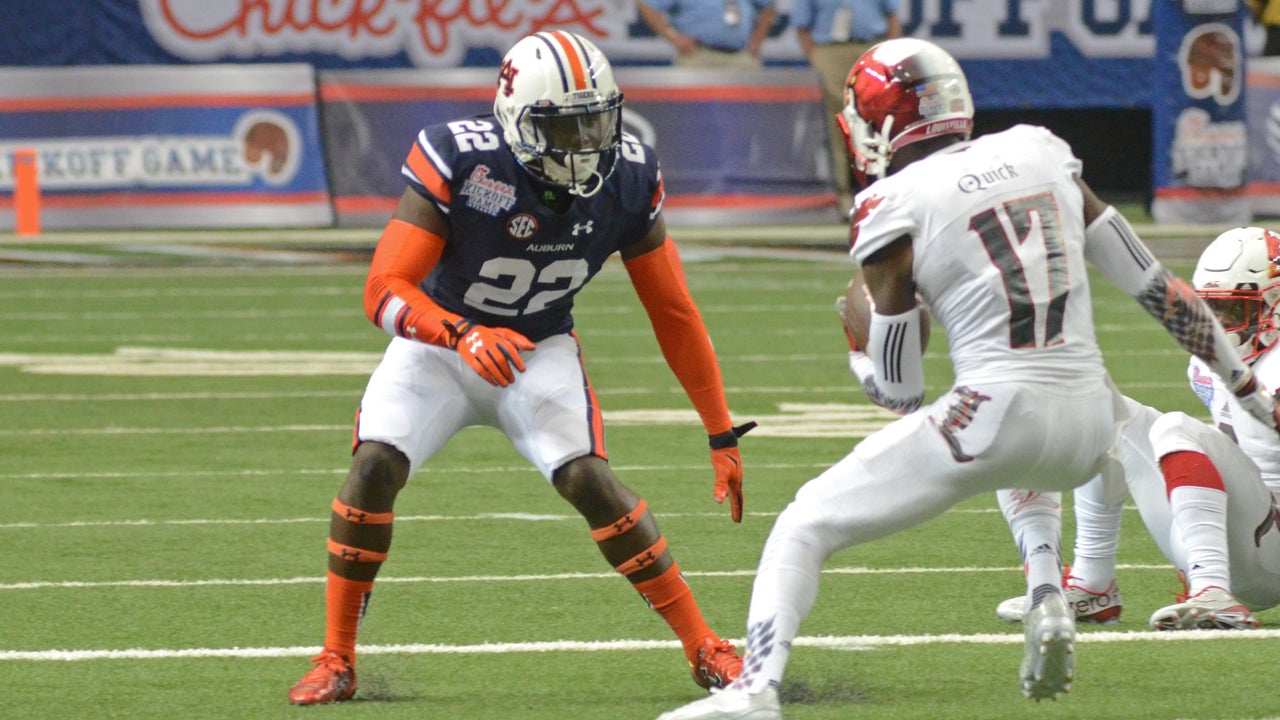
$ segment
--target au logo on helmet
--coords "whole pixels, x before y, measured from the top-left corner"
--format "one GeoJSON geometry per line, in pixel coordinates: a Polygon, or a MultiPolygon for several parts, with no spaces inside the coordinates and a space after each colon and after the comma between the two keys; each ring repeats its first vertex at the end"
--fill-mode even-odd
{"type": "Polygon", "coordinates": [[[538,32],[521,39],[508,52],[500,69],[494,111],[506,140],[522,167],[542,180],[566,189],[569,194],[587,197],[599,192],[615,167],[622,133],[621,112],[623,97],[614,80],[610,62],[592,42],[577,34],[559,30],[538,32]]]}

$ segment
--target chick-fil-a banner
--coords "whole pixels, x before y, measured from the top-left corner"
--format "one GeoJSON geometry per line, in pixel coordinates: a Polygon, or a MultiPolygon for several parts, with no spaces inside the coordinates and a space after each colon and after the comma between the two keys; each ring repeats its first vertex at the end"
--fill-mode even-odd
{"type": "Polygon", "coordinates": [[[26,148],[35,149],[41,197],[42,226],[52,229],[132,227],[322,226],[332,224],[333,218],[320,140],[314,72],[308,65],[259,65],[249,74],[241,66],[215,65],[195,67],[103,67],[0,70],[0,228],[13,222],[14,152],[26,148]]]}
{"type": "MultiPolygon", "coordinates": [[[[664,211],[671,221],[698,225],[710,223],[829,222],[837,218],[828,156],[814,140],[826,132],[820,93],[808,69],[771,69],[751,74],[707,70],[673,75],[664,69],[626,68],[614,72],[625,98],[624,129],[655,149],[662,164],[667,195],[664,211]]],[[[339,225],[380,225],[389,217],[405,187],[399,169],[419,130],[426,125],[492,112],[495,70],[460,69],[450,70],[322,71],[320,81],[335,208],[339,225]]]]}
{"type": "Polygon", "coordinates": [[[1249,163],[1245,99],[1245,51],[1242,30],[1246,8],[1235,0],[1173,0],[1159,4],[1156,11],[1157,42],[1154,84],[1159,89],[1152,107],[1154,155],[1152,216],[1159,222],[1186,222],[1247,223],[1253,214],[1246,190],[1246,174],[1249,163]]]}
{"type": "Polygon", "coordinates": [[[1247,187],[1253,212],[1256,216],[1280,217],[1280,57],[1256,58],[1249,63],[1246,82],[1246,108],[1249,165],[1247,187]]]}
{"type": "MultiPolygon", "coordinates": [[[[0,14],[0,65],[172,64],[218,62],[306,62],[320,69],[495,67],[506,49],[524,34],[551,27],[576,31],[596,41],[617,65],[666,64],[674,50],[640,21],[633,0],[217,0],[42,0],[38,2],[10,2],[0,14]]],[[[969,74],[978,108],[1146,107],[1152,98],[1151,62],[1154,46],[1151,0],[904,0],[901,14],[906,34],[935,41],[959,58],[969,74]]],[[[770,65],[804,65],[804,58],[789,19],[790,0],[778,0],[779,18],[762,52],[770,65]]]]}

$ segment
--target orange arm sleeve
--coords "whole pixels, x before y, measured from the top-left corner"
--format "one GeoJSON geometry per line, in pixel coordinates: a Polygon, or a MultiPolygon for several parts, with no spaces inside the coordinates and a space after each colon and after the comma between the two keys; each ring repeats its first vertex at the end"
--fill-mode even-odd
{"type": "Polygon", "coordinates": [[[444,239],[422,228],[398,219],[392,219],[385,228],[377,244],[365,286],[364,306],[367,317],[389,334],[436,345],[449,346],[449,333],[443,322],[457,324],[461,317],[444,309],[424,293],[419,286],[439,261],[445,246],[444,239]]]}
{"type": "Polygon", "coordinates": [[[696,409],[709,435],[719,434],[731,430],[731,422],[725,398],[720,370],[716,356],[701,316],[688,291],[683,269],[675,246],[669,237],[657,249],[627,261],[625,267],[650,320],[663,355],[696,409]]]}

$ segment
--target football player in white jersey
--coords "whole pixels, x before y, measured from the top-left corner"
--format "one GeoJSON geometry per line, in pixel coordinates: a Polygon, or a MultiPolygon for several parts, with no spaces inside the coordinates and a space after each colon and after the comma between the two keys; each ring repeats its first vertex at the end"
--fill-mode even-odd
{"type": "MultiPolygon", "coordinates": [[[[663,720],[782,717],[777,691],[800,626],[816,599],[822,565],[833,552],[920,524],[973,495],[1014,487],[1057,492],[1084,484],[1102,468],[1125,408],[1104,367],[1094,332],[1086,260],[1142,305],[1183,347],[1205,359],[1260,421],[1275,425],[1275,402],[1257,386],[1204,302],[1154,258],[1115,209],[1100,201],[1081,179],[1081,165],[1064,142],[1043,128],[1022,126],[970,141],[973,107],[964,72],[948,53],[928,41],[904,37],[880,43],[859,59],[850,72],[842,118],[848,131],[852,168],[872,181],[855,197],[850,254],[860,265],[874,304],[865,351],[872,372],[865,385],[876,402],[907,414],[856,445],[849,455],[803,486],[778,518],[763,550],[751,596],[743,670],[737,681],[718,693],[661,716],[663,720]],[[925,406],[917,292],[947,335],[956,383],[944,396],[925,406]]],[[[1029,605],[1019,686],[1027,698],[1054,698],[1071,687],[1076,624],[1061,595],[1060,514],[1044,512],[1017,529],[1026,567],[1029,605]]]]}
{"type": "Polygon", "coordinates": [[[585,368],[572,317],[574,297],[614,253],[620,255],[665,357],[708,431],[716,501],[729,500],[734,522],[742,518],[742,467],[737,438],[754,424],[732,426],[718,363],[700,314],[688,291],[678,253],[665,231],[662,176],[654,150],[621,131],[622,96],[606,57],[593,43],[576,34],[555,30],[533,33],[510,48],[498,73],[494,114],[429,125],[416,136],[401,172],[408,186],[377,244],[365,289],[364,306],[369,319],[393,338],[368,383],[357,414],[351,470],[332,505],[326,595],[326,637],[314,666],[288,693],[291,703],[309,705],[347,700],[355,693],[356,634],[377,574],[391,547],[394,500],[408,478],[465,426],[496,427],[583,517],[602,555],[677,634],[694,681],[705,688],[722,686],[735,678],[742,664],[732,645],[709,629],[644,500],[617,478],[608,464],[600,407],[585,368]]]}
{"type": "MultiPolygon", "coordinates": [[[[1123,502],[1131,494],[1147,528],[1166,556],[1181,573],[1187,586],[1179,602],[1154,611],[1147,622],[1155,630],[1218,629],[1251,629],[1259,626],[1252,612],[1280,605],[1280,438],[1267,426],[1243,410],[1210,367],[1192,356],[1187,373],[1192,388],[1210,411],[1216,430],[1179,412],[1166,415],[1142,406],[1117,443],[1123,472],[1105,473],[1075,492],[1077,534],[1074,565],[1064,577],[1065,594],[1079,622],[1118,622],[1122,606],[1115,575],[1123,502]]],[[[1221,234],[1200,254],[1192,284],[1217,315],[1242,360],[1250,365],[1261,387],[1280,388],[1280,353],[1273,352],[1280,335],[1276,315],[1280,310],[1280,235],[1260,227],[1240,227],[1221,234]]],[[[1005,620],[1020,621],[1025,607],[1024,598],[1010,598],[996,609],[1005,620]]]]}

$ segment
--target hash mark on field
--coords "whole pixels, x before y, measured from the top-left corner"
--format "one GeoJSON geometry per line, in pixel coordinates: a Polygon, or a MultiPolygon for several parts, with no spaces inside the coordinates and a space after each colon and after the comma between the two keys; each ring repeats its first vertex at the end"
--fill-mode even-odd
{"type": "MultiPolygon", "coordinates": [[[[305,577],[250,579],[82,581],[43,581],[0,584],[0,590],[83,589],[122,587],[187,588],[200,587],[255,586],[277,586],[323,584],[327,581],[324,576],[305,577]]],[[[606,572],[590,573],[564,573],[509,575],[378,577],[378,584],[445,584],[464,583],[545,582],[571,580],[609,580],[617,577],[616,573],[606,572]]],[[[1020,573],[1020,567],[927,567],[873,568],[861,567],[825,568],[821,571],[825,575],[890,575],[1020,573]]],[[[685,577],[722,578],[754,577],[758,571],[752,569],[720,571],[681,571],[685,577]]],[[[1117,570],[1170,570],[1171,565],[1119,564],[1117,570]]]]}
{"type": "MultiPolygon", "coordinates": [[[[572,652],[636,651],[680,648],[680,642],[673,640],[613,640],[609,641],[564,641],[476,644],[470,645],[414,644],[380,645],[362,645],[360,651],[363,656],[385,654],[416,655],[446,655],[572,652]]],[[[314,655],[316,646],[288,647],[86,650],[0,651],[0,661],[76,661],[101,660],[307,657],[314,655]]],[[[795,646],[842,650],[857,650],[879,647],[904,647],[926,645],[999,645],[1024,643],[1022,632],[1002,634],[877,635],[798,637],[791,643],[795,646]]],[[[1107,631],[1083,633],[1076,637],[1077,644],[1162,641],[1256,640],[1280,638],[1280,630],[1255,630],[1247,632],[1224,630],[1201,630],[1191,633],[1144,631],[1129,632],[1107,631]]],[[[738,638],[731,641],[741,645],[745,640],[738,638]]]]}

